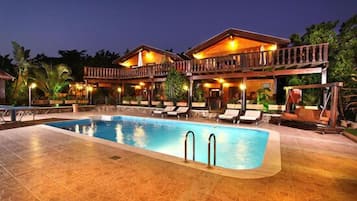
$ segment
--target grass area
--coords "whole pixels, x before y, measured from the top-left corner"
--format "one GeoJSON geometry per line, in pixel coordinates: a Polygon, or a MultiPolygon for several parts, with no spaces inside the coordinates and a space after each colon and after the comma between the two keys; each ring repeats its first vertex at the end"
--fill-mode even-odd
{"type": "Polygon", "coordinates": [[[350,128],[346,128],[348,129],[345,129],[345,131],[354,135],[357,136],[357,129],[350,128]]]}

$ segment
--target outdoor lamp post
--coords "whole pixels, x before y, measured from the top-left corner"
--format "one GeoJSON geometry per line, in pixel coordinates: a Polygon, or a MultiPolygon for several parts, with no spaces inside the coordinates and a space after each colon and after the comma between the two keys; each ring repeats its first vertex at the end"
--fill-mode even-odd
{"type": "Polygon", "coordinates": [[[118,104],[122,103],[121,102],[121,88],[119,87],[117,88],[118,94],[118,104]]]}
{"type": "Polygon", "coordinates": [[[29,100],[29,104],[28,104],[30,108],[31,104],[32,100],[31,101],[32,97],[32,89],[36,88],[37,84],[36,86],[36,83],[33,83],[29,85],[28,90],[29,100]]]}
{"type": "Polygon", "coordinates": [[[242,92],[242,104],[241,102],[242,107],[241,108],[243,113],[245,112],[246,108],[246,85],[243,83],[241,83],[239,87],[242,92]]]}

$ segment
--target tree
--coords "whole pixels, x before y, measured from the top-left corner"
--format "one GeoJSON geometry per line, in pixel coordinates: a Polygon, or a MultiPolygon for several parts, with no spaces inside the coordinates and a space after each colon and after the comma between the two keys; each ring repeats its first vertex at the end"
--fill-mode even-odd
{"type": "MultiPolygon", "coordinates": [[[[329,57],[328,80],[330,82],[344,82],[345,86],[352,87],[350,88],[357,87],[356,82],[353,82],[351,75],[356,73],[357,59],[357,15],[354,15],[340,26],[339,33],[335,31],[338,24],[338,21],[323,22],[319,24],[312,25],[306,29],[306,33],[301,36],[301,38],[299,34],[292,34],[290,38],[293,45],[303,45],[325,43],[329,43],[329,57]]],[[[311,84],[315,83],[319,81],[319,75],[315,75],[301,76],[299,78],[303,79],[303,83],[307,84],[311,84]]]]}
{"type": "Polygon", "coordinates": [[[30,50],[26,50],[25,48],[21,46],[17,43],[13,41],[12,43],[13,47],[13,52],[14,58],[17,74],[17,78],[13,85],[11,89],[12,91],[11,99],[13,102],[13,104],[17,104],[22,103],[27,99],[27,92],[28,82],[29,72],[33,65],[30,61],[29,63],[29,58],[30,50]]]}
{"type": "Polygon", "coordinates": [[[323,22],[319,24],[316,24],[311,26],[306,29],[306,33],[302,36],[302,43],[305,44],[314,44],[329,43],[329,48],[334,50],[337,46],[338,41],[337,40],[337,34],[335,31],[337,25],[339,21],[337,20],[338,21],[333,21],[323,22]]]}
{"type": "Polygon", "coordinates": [[[59,50],[58,52],[61,56],[62,58],[60,59],[61,63],[65,64],[71,68],[73,73],[73,77],[75,81],[82,81],[83,79],[83,72],[85,61],[87,60],[88,56],[86,53],[86,50],[80,50],[82,51],[74,50],[59,50]]]}
{"type": "Polygon", "coordinates": [[[173,68],[172,68],[169,72],[165,82],[165,94],[170,101],[174,102],[174,104],[185,97],[185,96],[187,92],[184,87],[185,86],[187,86],[187,81],[185,77],[173,68]]]}
{"type": "MultiPolygon", "coordinates": [[[[330,57],[335,54],[337,47],[338,43],[337,36],[335,29],[338,23],[338,21],[331,21],[327,22],[323,22],[319,24],[315,24],[310,26],[311,27],[306,28],[306,33],[304,33],[301,37],[300,35],[296,33],[291,35],[290,37],[291,41],[294,46],[305,45],[325,43],[329,43],[329,51],[330,57]]],[[[294,79],[296,80],[297,78],[301,79],[301,83],[304,84],[315,84],[320,82],[321,78],[319,74],[310,74],[312,75],[307,75],[296,77],[290,77],[290,79],[294,79]]]]}
{"type": "Polygon", "coordinates": [[[44,92],[45,96],[51,99],[56,99],[58,94],[59,93],[69,85],[69,81],[73,80],[72,79],[71,74],[71,69],[67,66],[63,64],[61,64],[54,66],[45,63],[41,63],[40,66],[37,67],[33,69],[31,78],[33,82],[37,84],[37,88],[44,92]]]}
{"type": "Polygon", "coordinates": [[[106,50],[106,51],[102,49],[102,50],[97,51],[94,56],[89,56],[85,62],[85,65],[91,66],[110,67],[114,67],[117,65],[112,64],[113,60],[117,59],[120,55],[117,53],[106,50]]]}
{"type": "Polygon", "coordinates": [[[330,58],[329,81],[334,82],[338,81],[342,81],[346,87],[353,88],[357,88],[357,82],[354,83],[352,75],[357,73],[356,66],[357,68],[357,15],[355,15],[349,19],[341,25],[340,32],[337,38],[338,40],[338,47],[335,53],[330,58]]]}

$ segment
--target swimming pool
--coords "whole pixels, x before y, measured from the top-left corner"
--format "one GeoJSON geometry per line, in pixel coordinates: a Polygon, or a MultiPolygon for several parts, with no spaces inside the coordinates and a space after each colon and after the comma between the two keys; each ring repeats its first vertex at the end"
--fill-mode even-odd
{"type": "MultiPolygon", "coordinates": [[[[187,131],[191,130],[195,133],[196,149],[195,154],[197,162],[207,163],[207,150],[208,138],[211,133],[216,134],[217,146],[217,166],[232,169],[252,169],[261,166],[264,158],[269,133],[261,130],[240,128],[215,124],[208,124],[169,120],[126,116],[114,116],[108,121],[98,120],[94,121],[89,119],[49,123],[48,125],[72,131],[79,134],[95,137],[152,151],[182,158],[184,157],[184,139],[187,131]]],[[[191,159],[192,155],[192,136],[188,137],[188,158],[191,159]]]]}

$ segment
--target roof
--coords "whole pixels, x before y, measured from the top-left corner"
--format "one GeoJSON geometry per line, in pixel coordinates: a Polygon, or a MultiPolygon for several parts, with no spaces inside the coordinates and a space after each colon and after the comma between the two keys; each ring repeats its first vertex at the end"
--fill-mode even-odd
{"type": "Polygon", "coordinates": [[[226,30],[195,46],[187,51],[186,52],[187,55],[191,55],[198,52],[203,50],[224,39],[227,37],[232,36],[240,37],[249,39],[268,43],[272,43],[280,45],[286,45],[290,43],[290,40],[288,39],[274,36],[263,34],[258,33],[244,30],[232,28],[226,30]]]}
{"type": "Polygon", "coordinates": [[[14,77],[2,70],[0,70],[0,79],[5,80],[15,80],[15,77],[14,77]]]}
{"type": "Polygon", "coordinates": [[[112,63],[115,64],[126,61],[126,60],[135,55],[139,53],[139,51],[145,50],[150,51],[156,52],[167,56],[171,58],[175,61],[179,60],[183,60],[181,57],[174,53],[157,48],[147,45],[141,45],[139,46],[125,55],[114,60],[112,63]]]}

